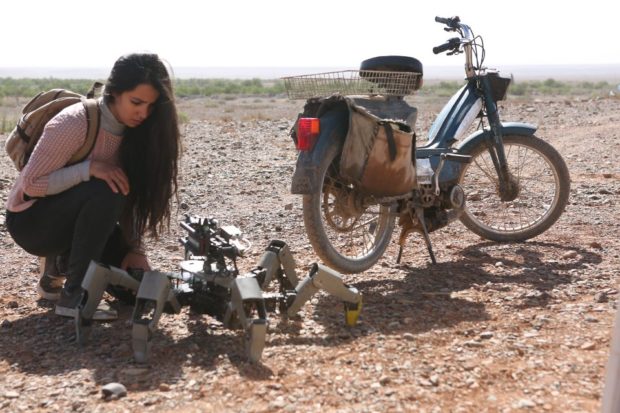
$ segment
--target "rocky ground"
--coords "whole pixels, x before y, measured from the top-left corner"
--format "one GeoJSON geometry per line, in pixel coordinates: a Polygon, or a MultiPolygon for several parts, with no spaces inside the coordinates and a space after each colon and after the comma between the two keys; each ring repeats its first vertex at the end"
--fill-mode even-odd
{"type": "MultiPolygon", "coordinates": [[[[0,239],[4,263],[0,269],[0,411],[88,411],[289,412],[306,411],[373,412],[402,411],[425,412],[596,412],[600,405],[617,296],[617,277],[620,264],[618,209],[620,190],[620,130],[620,99],[612,98],[547,97],[536,100],[509,101],[503,104],[502,117],[506,120],[525,121],[539,125],[538,135],[553,144],[567,160],[572,180],[570,203],[560,221],[545,234],[522,244],[497,244],[478,238],[458,223],[431,235],[439,264],[431,265],[421,238],[411,236],[401,264],[397,265],[395,243],[373,269],[345,278],[363,293],[364,305],[358,326],[345,327],[342,303],[323,293],[303,307],[299,319],[287,320],[271,316],[266,348],[259,364],[245,362],[240,332],[225,329],[213,318],[188,313],[163,316],[154,338],[150,364],[134,364],[131,347],[131,307],[119,306],[120,320],[94,326],[90,344],[80,349],[75,343],[73,322],[54,315],[51,303],[37,300],[38,260],[21,251],[10,239],[0,214],[0,239]],[[102,399],[102,387],[116,381],[127,387],[127,396],[116,400],[102,399]]],[[[304,233],[300,198],[289,193],[296,154],[287,133],[302,103],[281,99],[187,100],[178,103],[184,118],[185,145],[176,222],[186,213],[215,216],[221,223],[238,225],[255,246],[241,264],[242,272],[253,267],[270,239],[282,239],[290,245],[302,276],[316,259],[304,233]]],[[[159,243],[149,243],[150,260],[157,269],[175,270],[183,254],[177,240],[181,232],[175,224],[159,243]]],[[[4,203],[16,173],[6,157],[0,157],[0,195],[4,203]]],[[[413,100],[420,110],[418,134],[424,134],[438,108],[436,103],[413,100]]]]}

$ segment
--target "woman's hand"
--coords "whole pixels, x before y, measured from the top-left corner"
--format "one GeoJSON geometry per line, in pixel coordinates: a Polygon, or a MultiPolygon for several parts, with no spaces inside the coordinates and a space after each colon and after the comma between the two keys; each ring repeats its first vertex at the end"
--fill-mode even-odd
{"type": "Polygon", "coordinates": [[[151,266],[146,255],[142,253],[130,251],[125,256],[121,263],[121,269],[125,270],[130,269],[141,269],[145,271],[149,271],[152,270],[151,266]]]}
{"type": "Polygon", "coordinates": [[[120,167],[107,163],[99,161],[91,161],[90,166],[90,175],[105,181],[114,193],[121,193],[126,196],[129,192],[129,182],[128,178],[124,172],[120,167]]]}

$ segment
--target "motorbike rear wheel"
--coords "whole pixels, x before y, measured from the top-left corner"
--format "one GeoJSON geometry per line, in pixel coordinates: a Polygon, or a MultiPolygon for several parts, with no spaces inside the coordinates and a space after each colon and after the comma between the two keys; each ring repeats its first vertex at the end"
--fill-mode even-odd
{"type": "Polygon", "coordinates": [[[483,142],[474,146],[461,148],[460,153],[472,156],[472,162],[461,171],[460,184],[467,195],[466,209],[459,219],[468,229],[486,239],[502,242],[513,241],[522,241],[539,235],[551,227],[559,218],[563,212],[568,200],[570,188],[570,178],[568,169],[560,154],[550,145],[537,137],[528,135],[509,135],[503,137],[504,146],[512,183],[517,185],[511,193],[500,198],[498,177],[491,158],[483,142]]]}
{"type": "Polygon", "coordinates": [[[369,203],[369,197],[363,197],[341,179],[339,172],[339,148],[333,145],[327,152],[319,166],[320,184],[317,192],[303,196],[303,212],[305,228],[310,242],[316,253],[327,265],[340,272],[347,273],[357,273],[369,269],[380,259],[389,244],[394,227],[395,219],[392,206],[369,203]]]}

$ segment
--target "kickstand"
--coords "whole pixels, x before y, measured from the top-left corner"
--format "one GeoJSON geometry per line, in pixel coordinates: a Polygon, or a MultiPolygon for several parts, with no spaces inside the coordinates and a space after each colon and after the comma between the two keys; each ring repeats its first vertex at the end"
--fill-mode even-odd
{"type": "Polygon", "coordinates": [[[415,212],[421,227],[422,227],[422,235],[425,241],[432,263],[433,264],[437,264],[430,239],[425,222],[423,209],[419,207],[415,207],[415,212]]]}

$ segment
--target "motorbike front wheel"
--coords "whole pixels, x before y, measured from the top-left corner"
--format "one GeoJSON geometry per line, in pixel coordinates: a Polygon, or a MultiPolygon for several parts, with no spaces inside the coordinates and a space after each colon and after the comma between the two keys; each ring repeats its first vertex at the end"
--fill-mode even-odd
{"type": "Polygon", "coordinates": [[[549,144],[535,136],[523,135],[509,135],[503,137],[504,147],[510,174],[511,192],[500,196],[498,176],[488,150],[483,142],[474,146],[461,148],[460,153],[472,156],[472,162],[464,167],[461,173],[460,184],[467,195],[466,208],[460,219],[468,229],[486,239],[503,242],[510,241],[522,241],[536,236],[544,232],[556,222],[563,212],[568,200],[570,188],[570,178],[567,166],[559,153],[549,144]]]}
{"type": "Polygon", "coordinates": [[[309,240],[317,255],[329,266],[338,271],[345,273],[357,273],[369,269],[380,259],[389,244],[394,227],[395,220],[392,206],[373,203],[370,198],[364,197],[341,179],[338,165],[339,153],[337,145],[327,151],[319,166],[320,185],[317,192],[303,196],[303,210],[304,222],[309,240]]]}

